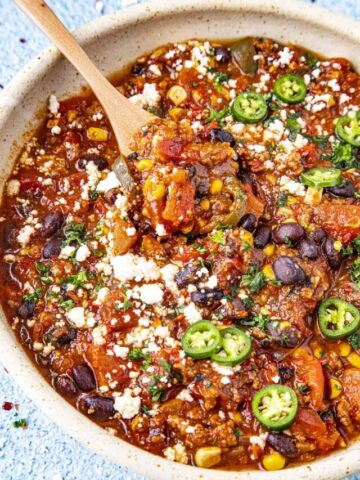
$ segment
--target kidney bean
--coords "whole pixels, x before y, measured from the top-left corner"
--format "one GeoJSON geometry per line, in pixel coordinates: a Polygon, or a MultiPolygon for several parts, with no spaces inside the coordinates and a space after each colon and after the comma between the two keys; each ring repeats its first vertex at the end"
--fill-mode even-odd
{"type": "Polygon", "coordinates": [[[47,341],[49,341],[57,345],[66,345],[70,343],[76,338],[77,332],[75,329],[70,329],[65,326],[61,326],[63,327],[56,327],[52,329],[46,333],[46,337],[47,341]]]}
{"type": "Polygon", "coordinates": [[[257,220],[255,215],[253,214],[245,214],[240,220],[239,222],[239,226],[247,230],[247,231],[252,232],[255,230],[257,220]]]}
{"type": "Polygon", "coordinates": [[[276,278],[283,284],[287,285],[291,285],[300,283],[304,282],[306,277],[305,273],[295,260],[288,256],[280,256],[275,260],[273,264],[273,268],[276,278]]]}
{"type": "Polygon", "coordinates": [[[42,255],[44,259],[49,259],[52,257],[58,257],[61,251],[61,244],[62,240],[58,237],[53,237],[45,244],[42,251],[42,255]]]}
{"type": "Polygon", "coordinates": [[[146,64],[144,63],[138,63],[134,64],[131,70],[132,75],[136,76],[140,76],[145,74],[146,72],[146,64]]]}
{"type": "Polygon", "coordinates": [[[326,189],[324,190],[332,196],[342,198],[350,198],[354,197],[355,191],[355,187],[353,183],[349,181],[345,181],[343,185],[324,188],[326,189]]]}
{"type": "Polygon", "coordinates": [[[263,248],[270,242],[272,234],[271,229],[267,226],[264,225],[257,227],[254,233],[254,246],[261,249],[263,248]]]}
{"type": "Polygon", "coordinates": [[[210,130],[209,135],[210,140],[214,142],[215,141],[222,143],[228,143],[233,147],[236,143],[234,138],[232,134],[229,132],[225,130],[218,128],[214,128],[210,130]]]}
{"type": "Polygon", "coordinates": [[[211,305],[216,302],[219,302],[224,296],[224,294],[222,290],[215,289],[209,290],[211,289],[204,289],[204,291],[200,291],[192,292],[191,294],[191,298],[193,302],[197,305],[202,306],[206,306],[211,305]]]}
{"type": "Polygon", "coordinates": [[[34,313],[35,309],[35,304],[33,301],[29,300],[23,300],[17,310],[17,314],[21,319],[26,320],[32,317],[34,313]]]}
{"type": "Polygon", "coordinates": [[[231,54],[230,49],[222,47],[216,47],[214,52],[216,60],[221,64],[226,64],[230,62],[231,58],[231,54]]]}
{"type": "Polygon", "coordinates": [[[299,452],[296,446],[295,440],[292,436],[279,432],[270,432],[266,438],[266,442],[274,449],[280,453],[284,456],[292,459],[298,457],[300,453],[299,452]]]}
{"type": "Polygon", "coordinates": [[[77,164],[77,168],[80,170],[85,170],[88,163],[93,162],[97,167],[99,171],[105,170],[109,165],[108,161],[105,157],[95,154],[89,154],[83,156],[78,159],[77,164]]]}
{"type": "Polygon", "coordinates": [[[96,395],[94,396],[87,396],[83,398],[80,404],[81,407],[84,412],[96,420],[103,421],[107,420],[115,413],[114,406],[114,402],[113,398],[96,395]]]}
{"type": "Polygon", "coordinates": [[[176,398],[179,393],[184,389],[184,385],[180,384],[176,384],[178,385],[174,385],[167,389],[166,390],[161,396],[161,402],[166,402],[175,398],[176,398]]]}
{"type": "Polygon", "coordinates": [[[78,365],[72,368],[72,373],[73,377],[79,389],[85,392],[88,392],[96,388],[96,383],[94,375],[90,367],[84,364],[85,365],[78,365]]]}
{"type": "Polygon", "coordinates": [[[320,253],[315,241],[308,239],[302,239],[299,245],[299,250],[301,258],[307,258],[311,260],[314,260],[318,258],[320,253]]]}
{"type": "Polygon", "coordinates": [[[309,236],[315,243],[320,244],[323,242],[323,241],[327,236],[326,232],[321,228],[318,228],[309,234],[309,236]]]}
{"type": "Polygon", "coordinates": [[[43,222],[43,226],[41,229],[41,235],[44,237],[50,237],[54,234],[59,230],[60,230],[63,225],[65,221],[65,217],[61,211],[56,211],[54,212],[49,212],[49,213],[45,215],[43,222]]]}
{"type": "Polygon", "coordinates": [[[340,265],[342,261],[342,254],[334,248],[334,245],[335,241],[333,238],[329,237],[323,242],[322,246],[322,250],[331,268],[338,268],[340,265]]]}
{"type": "Polygon", "coordinates": [[[299,223],[295,222],[288,222],[290,223],[285,223],[279,226],[273,230],[272,235],[273,241],[278,244],[287,244],[289,241],[292,244],[296,244],[305,236],[305,232],[303,228],[299,223]]]}
{"type": "Polygon", "coordinates": [[[286,367],[280,367],[279,370],[279,374],[281,382],[281,383],[285,383],[285,382],[290,380],[293,378],[295,371],[294,369],[286,367]]]}
{"type": "Polygon", "coordinates": [[[54,379],[53,384],[56,390],[63,395],[71,397],[77,394],[78,391],[76,386],[72,378],[69,376],[65,374],[60,374],[62,375],[59,375],[54,379]]]}

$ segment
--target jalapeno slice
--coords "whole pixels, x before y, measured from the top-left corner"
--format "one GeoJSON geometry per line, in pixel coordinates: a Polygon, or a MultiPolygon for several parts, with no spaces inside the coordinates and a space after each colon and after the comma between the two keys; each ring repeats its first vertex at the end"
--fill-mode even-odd
{"type": "Polygon", "coordinates": [[[339,339],[349,336],[360,328],[360,312],[354,305],[350,303],[335,297],[331,297],[322,302],[318,311],[318,319],[320,330],[326,338],[339,339]]]}
{"type": "Polygon", "coordinates": [[[291,426],[295,419],[298,408],[298,401],[295,392],[287,386],[274,384],[263,388],[256,393],[252,400],[252,409],[255,416],[260,423],[269,429],[278,431],[283,430],[291,426]]]}
{"type": "Polygon", "coordinates": [[[339,139],[356,147],[360,147],[360,112],[357,112],[353,118],[348,115],[341,117],[337,122],[335,129],[336,134],[339,139]]]}
{"type": "Polygon", "coordinates": [[[220,331],[222,339],[222,348],[211,356],[212,360],[222,365],[231,366],[237,365],[247,359],[251,352],[251,338],[238,328],[232,327],[234,328],[226,328],[220,331]]]}
{"type": "Polygon", "coordinates": [[[299,75],[293,74],[285,74],[287,75],[280,76],[275,83],[274,88],[274,92],[277,97],[282,101],[289,104],[295,104],[299,103],[304,100],[307,92],[307,88],[305,83],[303,79],[299,75]]]}
{"type": "Polygon", "coordinates": [[[236,97],[234,102],[231,108],[232,114],[235,119],[244,123],[256,123],[261,121],[266,116],[267,112],[267,105],[263,96],[255,92],[242,92],[236,97]]]}
{"type": "Polygon", "coordinates": [[[342,182],[341,169],[331,168],[319,167],[308,170],[301,175],[301,179],[302,183],[309,186],[322,187],[329,187],[338,185],[342,182]]]}
{"type": "Polygon", "coordinates": [[[219,330],[209,321],[205,320],[201,320],[191,325],[185,332],[181,340],[182,347],[186,354],[195,359],[202,359],[210,357],[214,353],[221,347],[222,338],[219,330]]]}

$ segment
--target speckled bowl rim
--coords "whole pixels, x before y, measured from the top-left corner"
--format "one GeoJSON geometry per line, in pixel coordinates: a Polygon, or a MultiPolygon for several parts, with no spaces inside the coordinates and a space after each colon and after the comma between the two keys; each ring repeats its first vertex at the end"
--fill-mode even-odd
{"type": "MultiPolygon", "coordinates": [[[[79,413],[53,390],[36,369],[16,339],[1,313],[0,332],[0,359],[8,371],[30,398],[55,422],[63,429],[89,448],[113,462],[144,476],[162,480],[177,478],[184,480],[218,480],[219,476],[224,480],[256,480],[271,479],[286,480],[290,478],[309,480],[318,479],[337,480],[360,470],[360,442],[356,442],[347,449],[311,463],[276,472],[249,471],[233,472],[201,469],[168,461],[131,445],[113,436],[79,413]]],[[[85,44],[95,37],[99,38],[117,29],[124,29],[147,20],[167,15],[176,11],[220,11],[233,10],[255,12],[265,14],[275,14],[284,19],[301,19],[302,22],[324,28],[352,41],[360,47],[360,31],[359,24],[337,14],[335,15],[322,8],[284,0],[159,0],[129,8],[100,18],[88,24],[76,32],[76,36],[81,43],[85,44]]],[[[51,47],[44,51],[21,70],[6,89],[0,94],[0,131],[4,126],[14,106],[20,102],[25,92],[40,74],[51,68],[61,57],[55,48],[51,47]]]]}

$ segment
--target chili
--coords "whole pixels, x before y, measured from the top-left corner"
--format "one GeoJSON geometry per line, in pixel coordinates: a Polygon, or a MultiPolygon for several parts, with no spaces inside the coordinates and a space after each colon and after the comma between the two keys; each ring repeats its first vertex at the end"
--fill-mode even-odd
{"type": "Polygon", "coordinates": [[[231,366],[236,365],[246,360],[249,356],[251,352],[251,338],[242,331],[234,327],[221,330],[222,344],[221,349],[216,353],[212,354],[211,359],[220,364],[231,366]]]}
{"type": "Polygon", "coordinates": [[[221,348],[222,340],[219,330],[209,321],[203,320],[195,323],[186,330],[181,340],[182,348],[187,355],[197,359],[203,359],[209,357],[221,348]]]}
{"type": "Polygon", "coordinates": [[[287,386],[274,384],[263,388],[257,392],[252,399],[252,407],[253,413],[257,420],[268,429],[277,431],[284,430],[290,427],[294,421],[297,413],[298,405],[298,401],[295,392],[287,386]]]}
{"type": "Polygon", "coordinates": [[[287,74],[279,77],[274,86],[274,92],[277,97],[282,101],[289,104],[296,104],[302,102],[305,98],[307,92],[307,88],[305,83],[303,79],[299,75],[291,74],[287,74]]]}
{"type": "Polygon", "coordinates": [[[353,116],[347,115],[342,117],[337,121],[335,130],[337,135],[339,139],[351,145],[356,147],[360,147],[360,112],[356,112],[353,116]]]}
{"type": "Polygon", "coordinates": [[[321,303],[318,312],[319,327],[325,337],[336,339],[347,337],[356,331],[360,328],[360,312],[355,306],[350,303],[338,298],[331,297],[321,303]]]}
{"type": "Polygon", "coordinates": [[[301,175],[301,179],[302,183],[309,186],[322,187],[330,187],[338,185],[342,183],[341,171],[340,169],[319,167],[318,168],[314,168],[305,172],[301,175]]]}
{"type": "Polygon", "coordinates": [[[241,92],[236,98],[231,108],[232,114],[235,119],[244,123],[257,123],[264,119],[267,113],[267,105],[263,96],[255,92],[241,92]]]}

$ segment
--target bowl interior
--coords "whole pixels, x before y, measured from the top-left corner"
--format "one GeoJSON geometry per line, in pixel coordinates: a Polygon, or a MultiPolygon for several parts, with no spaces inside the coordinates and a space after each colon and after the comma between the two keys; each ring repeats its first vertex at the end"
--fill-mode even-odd
{"type": "MultiPolygon", "coordinates": [[[[282,42],[290,42],[302,45],[325,56],[348,58],[360,70],[360,37],[358,25],[321,9],[302,4],[272,0],[265,2],[254,0],[182,0],[155,2],[104,17],[81,29],[77,36],[94,62],[108,75],[122,68],[141,55],[148,52],[165,43],[185,40],[190,38],[231,39],[248,35],[268,36],[282,42]]],[[[179,474],[184,480],[197,478],[218,480],[218,471],[204,470],[173,463],[145,452],[113,437],[76,411],[54,392],[33,366],[17,342],[3,314],[0,314],[0,358],[21,386],[41,407],[49,416],[82,442],[114,462],[129,467],[141,474],[158,479],[168,479],[179,474]]],[[[60,57],[55,49],[48,49],[21,71],[0,98],[0,192],[21,147],[37,126],[46,108],[49,95],[54,92],[60,99],[79,91],[85,82],[66,60],[60,57]]],[[[350,448],[313,463],[276,473],[276,479],[294,478],[305,479],[338,479],[360,469],[360,444],[354,444],[350,448]]],[[[227,480],[273,478],[263,471],[238,472],[221,472],[221,476],[227,480]]]]}

